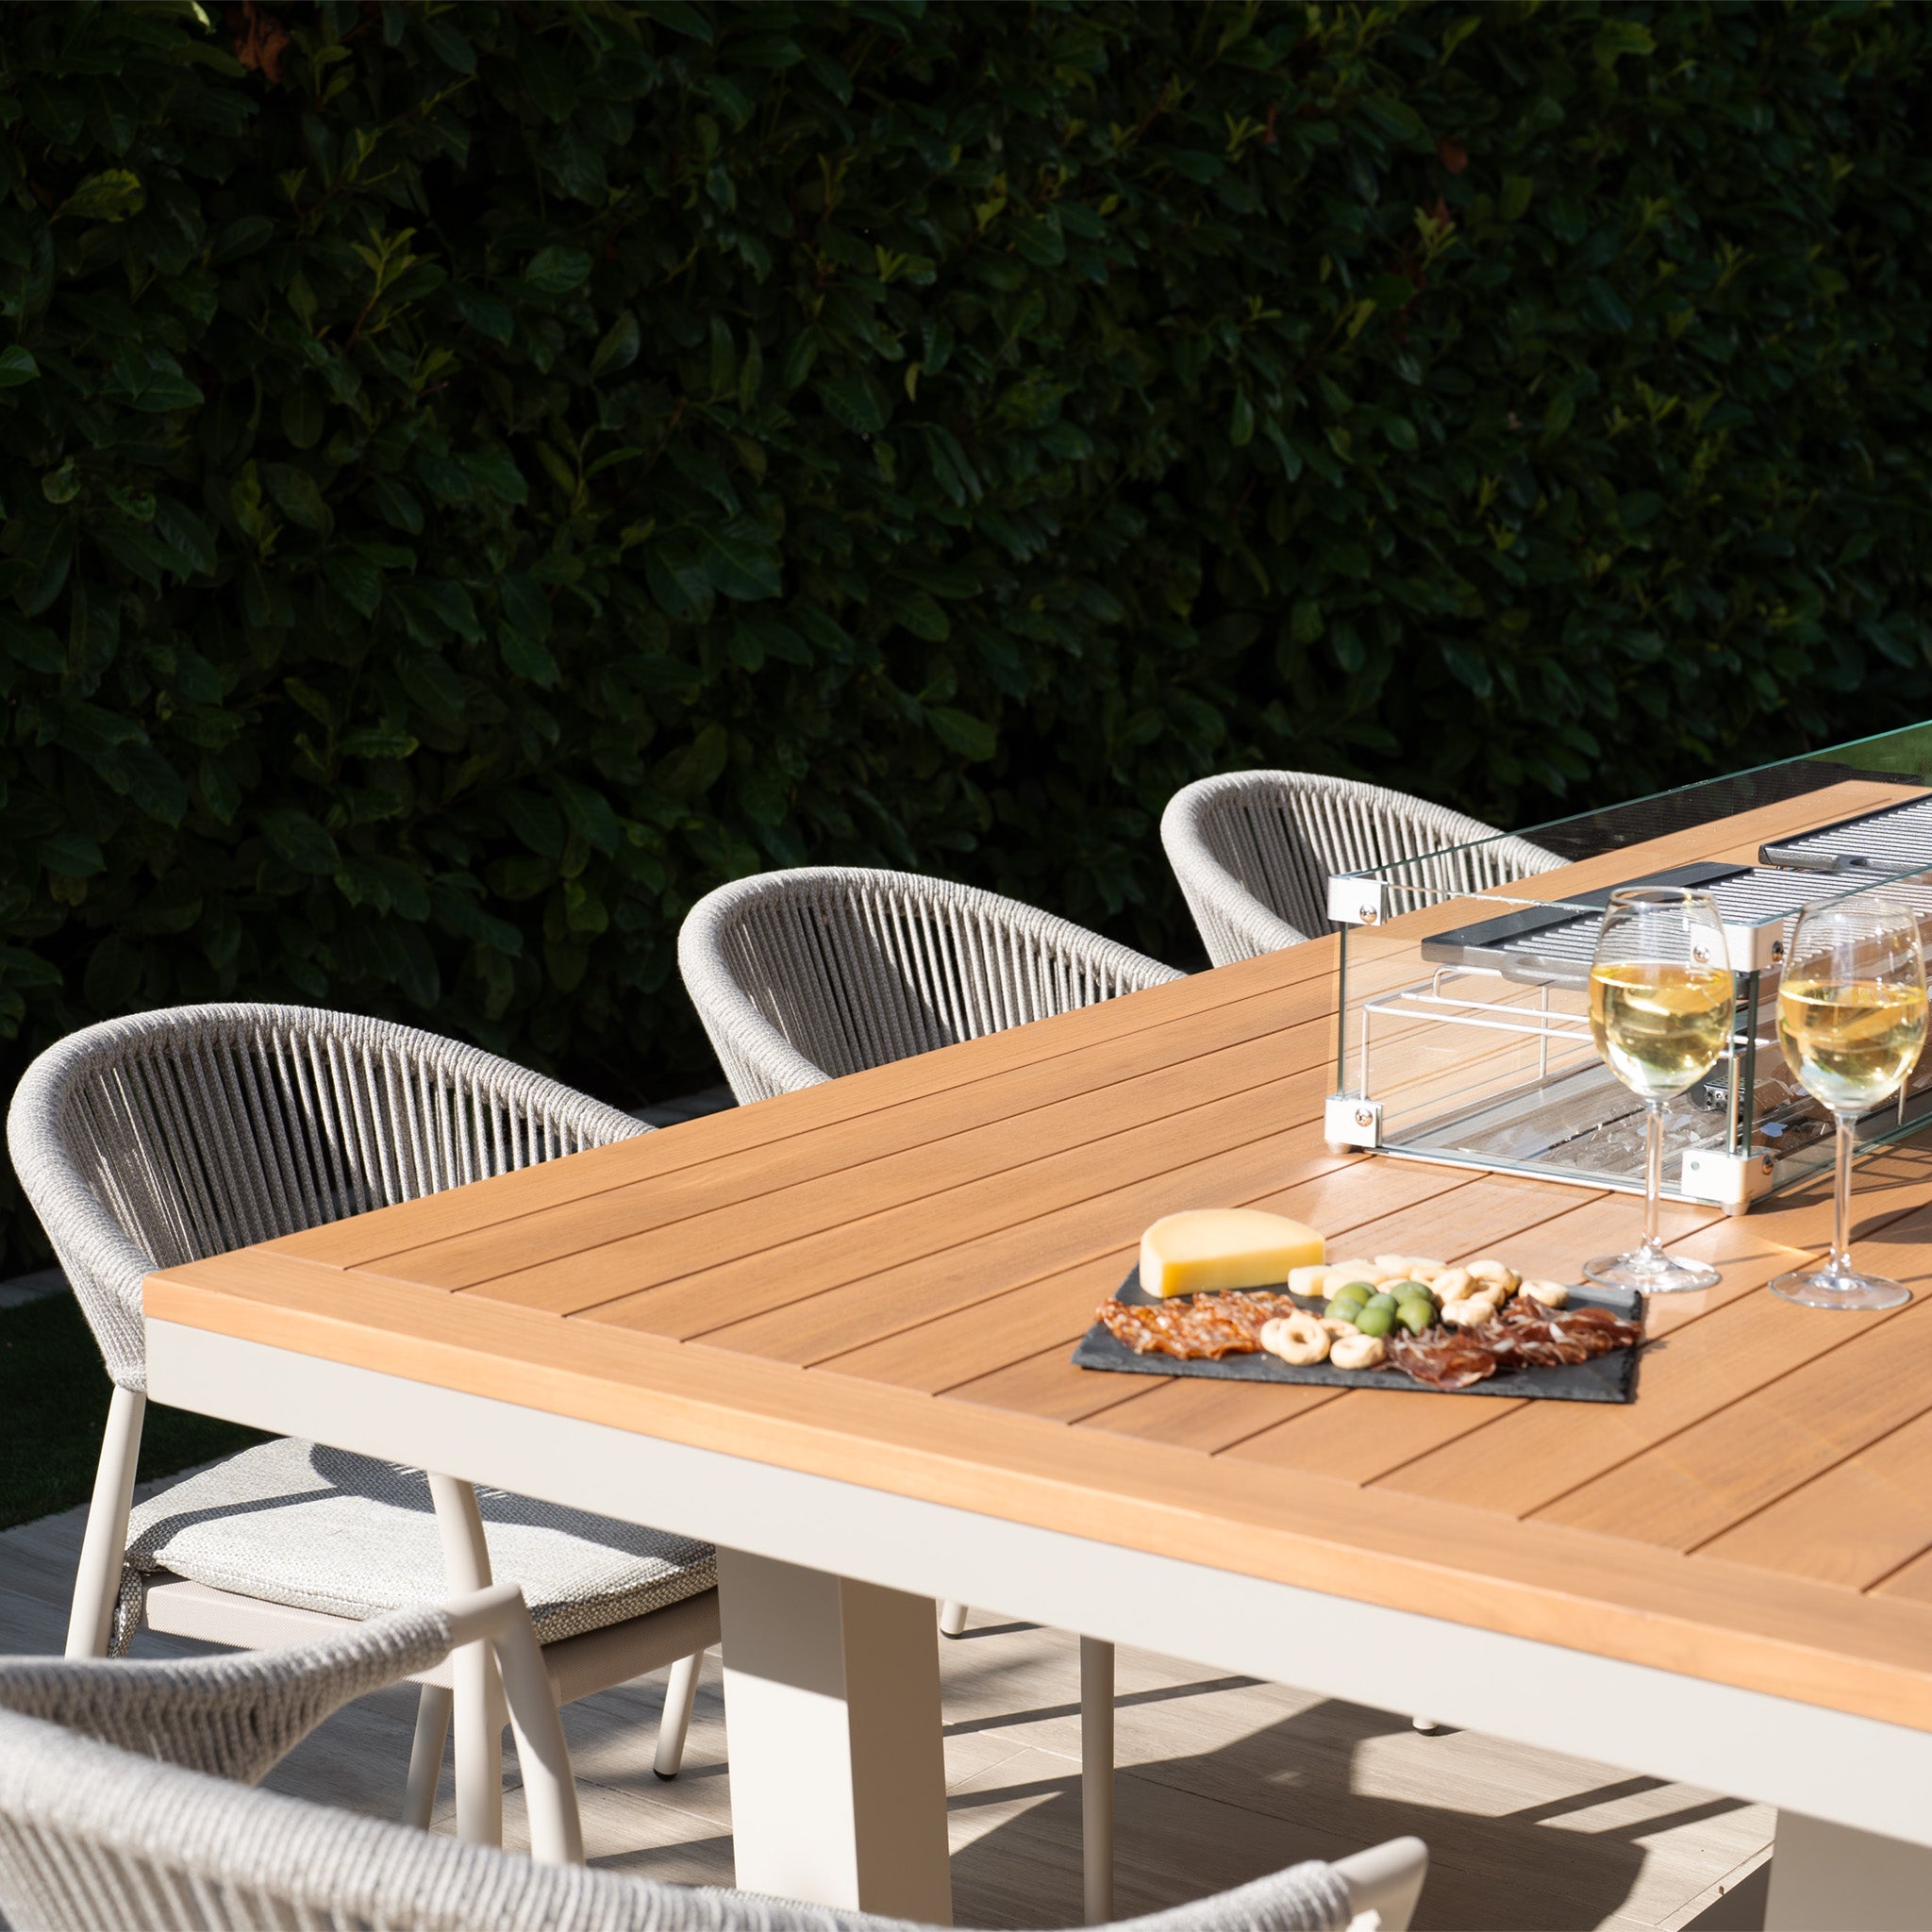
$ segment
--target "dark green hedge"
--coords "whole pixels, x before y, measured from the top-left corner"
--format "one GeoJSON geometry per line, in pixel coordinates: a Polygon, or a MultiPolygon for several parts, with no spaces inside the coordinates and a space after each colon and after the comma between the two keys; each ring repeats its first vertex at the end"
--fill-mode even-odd
{"type": "Polygon", "coordinates": [[[212,995],[289,997],[425,1017],[621,1098],[694,1048],[672,953],[682,908],[719,878],[770,864],[856,858],[970,875],[1179,957],[1188,939],[1153,828],[1170,791],[1203,771],[1255,761],[1360,770],[1518,822],[1926,710],[1927,159],[1910,105],[1930,95],[1924,11],[1819,6],[718,5],[614,0],[603,5],[14,5],[0,15],[0,686],[7,699],[0,1009],[19,1055],[89,1016],[212,995]]]}

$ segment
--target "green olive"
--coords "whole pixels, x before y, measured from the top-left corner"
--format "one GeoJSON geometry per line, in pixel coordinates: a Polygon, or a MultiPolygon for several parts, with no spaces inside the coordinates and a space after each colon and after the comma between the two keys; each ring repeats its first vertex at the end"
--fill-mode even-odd
{"type": "Polygon", "coordinates": [[[1329,1297],[1330,1301],[1352,1303],[1358,1306],[1365,1305],[1372,1291],[1359,1286],[1351,1285],[1341,1290],[1329,1297]]]}
{"type": "Polygon", "coordinates": [[[1395,1324],[1396,1312],[1393,1307],[1377,1307],[1370,1305],[1354,1323],[1361,1334],[1376,1337],[1385,1337],[1395,1324]]]}
{"type": "Polygon", "coordinates": [[[1435,1324],[1436,1314],[1433,1305],[1416,1301],[1406,1302],[1397,1311],[1395,1320],[1412,1334],[1420,1334],[1435,1324]]]}
{"type": "Polygon", "coordinates": [[[1361,1304],[1346,1301],[1330,1300],[1324,1311],[1324,1315],[1328,1318],[1354,1324],[1364,1311],[1361,1304]]]}
{"type": "Polygon", "coordinates": [[[1370,1307],[1385,1307],[1392,1311],[1399,1304],[1398,1297],[1387,1291],[1377,1291],[1370,1297],[1366,1305],[1370,1307]]]}
{"type": "Polygon", "coordinates": [[[1356,1296],[1364,1300],[1374,1292],[1374,1284],[1364,1281],[1357,1281],[1345,1284],[1334,1292],[1346,1296],[1356,1296]]]}
{"type": "Polygon", "coordinates": [[[1434,1297],[1426,1285],[1417,1281],[1407,1279],[1389,1285],[1389,1291],[1392,1293],[1399,1304],[1417,1299],[1425,1299],[1433,1302],[1434,1297]]]}

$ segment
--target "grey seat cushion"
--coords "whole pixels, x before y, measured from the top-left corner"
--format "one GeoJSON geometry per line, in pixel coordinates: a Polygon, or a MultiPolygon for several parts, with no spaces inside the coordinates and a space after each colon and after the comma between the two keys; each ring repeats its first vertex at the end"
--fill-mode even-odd
{"type": "MultiPolygon", "coordinates": [[[[445,1598],[448,1589],[428,1480],[421,1471],[283,1438],[247,1450],[161,1491],[135,1509],[130,1520],[126,1564],[142,1574],[163,1569],[202,1584],[269,1602],[358,1619],[445,1598]]],[[[548,1642],[616,1624],[708,1590],[715,1584],[715,1553],[710,1545],[479,1486],[477,1495],[494,1579],[521,1583],[541,1641],[548,1642]]]]}

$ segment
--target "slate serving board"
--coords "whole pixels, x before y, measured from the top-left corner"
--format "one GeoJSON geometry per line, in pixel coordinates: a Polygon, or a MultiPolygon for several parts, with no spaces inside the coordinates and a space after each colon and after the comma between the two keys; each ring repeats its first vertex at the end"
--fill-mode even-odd
{"type": "MultiPolygon", "coordinates": [[[[1137,1355],[1097,1321],[1074,1348],[1073,1364],[1083,1369],[1170,1376],[1202,1376],[1231,1380],[1373,1389],[1430,1394],[1616,1403],[1634,1401],[1638,1348],[1617,1349],[1581,1364],[1503,1372],[1465,1389],[1434,1390],[1393,1369],[1340,1370],[1326,1362],[1298,1367],[1264,1352],[1187,1361],[1160,1354],[1137,1355]]],[[[1572,1289],[1570,1306],[1595,1306],[1641,1321],[1641,1297],[1633,1291],[1592,1286],[1572,1289]]],[[[1137,1266],[1114,1296],[1118,1302],[1146,1306],[1154,1301],[1141,1290],[1137,1266]]],[[[1318,1313],[1324,1302],[1296,1296],[1297,1305],[1318,1313]]]]}

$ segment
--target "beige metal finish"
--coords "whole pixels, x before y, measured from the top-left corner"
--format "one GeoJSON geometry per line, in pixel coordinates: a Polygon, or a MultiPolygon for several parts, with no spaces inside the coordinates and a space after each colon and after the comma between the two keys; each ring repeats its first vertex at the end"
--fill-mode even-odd
{"type": "Polygon", "coordinates": [[[725,1691],[730,1734],[738,1885],[743,1889],[943,1925],[953,1921],[944,1818],[944,1767],[940,1743],[939,1674],[929,1600],[721,1546],[719,1557],[725,1691]]]}

